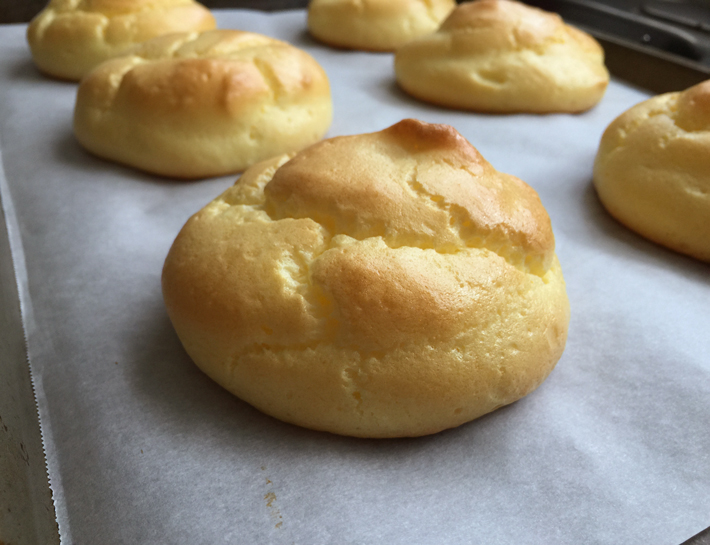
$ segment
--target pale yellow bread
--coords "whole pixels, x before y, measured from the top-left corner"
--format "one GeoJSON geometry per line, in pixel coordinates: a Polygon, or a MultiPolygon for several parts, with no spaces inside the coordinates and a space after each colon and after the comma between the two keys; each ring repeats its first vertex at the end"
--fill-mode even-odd
{"type": "Polygon", "coordinates": [[[155,37],[169,33],[187,31],[202,31],[214,29],[216,25],[214,18],[209,10],[193,0],[50,0],[49,4],[32,20],[28,28],[27,37],[34,61],[39,69],[49,75],[70,80],[78,80],[100,63],[125,52],[132,47],[155,37]]]}
{"type": "Polygon", "coordinates": [[[317,141],[326,133],[332,118],[332,104],[328,79],[322,67],[308,54],[286,43],[262,35],[232,30],[215,30],[202,33],[177,33],[153,39],[124,56],[103,63],[82,80],[78,91],[74,117],[74,131],[79,143],[96,155],[160,175],[183,178],[197,178],[238,172],[257,162],[272,156],[301,149],[317,141]]]}
{"type": "Polygon", "coordinates": [[[310,0],[308,8],[308,28],[312,36],[329,45],[342,48],[371,51],[393,51],[405,43],[415,38],[434,32],[456,5],[455,0],[310,0]]]}
{"type": "Polygon", "coordinates": [[[517,178],[498,172],[452,127],[405,120],[381,132],[328,139],[292,157],[284,156],[255,165],[231,188],[191,218],[178,235],[166,259],[162,280],[165,305],[182,343],[197,365],[219,384],[267,414],[308,428],[361,437],[418,436],[457,426],[525,396],[543,381],[559,359],[565,344],[570,313],[548,216],[534,191],[517,178]]]}
{"type": "Polygon", "coordinates": [[[608,211],[623,224],[647,238],[676,251],[710,262],[710,79],[684,91],[656,96],[629,109],[610,124],[602,136],[594,167],[594,184],[601,201],[608,211]]]}
{"type": "Polygon", "coordinates": [[[603,49],[591,36],[564,23],[558,15],[509,0],[480,0],[460,4],[443,23],[437,32],[412,41],[396,51],[395,70],[397,82],[406,92],[419,99],[452,108],[499,113],[528,112],[532,113],[581,112],[594,106],[602,98],[609,81],[609,75],[604,65],[603,49]]]}

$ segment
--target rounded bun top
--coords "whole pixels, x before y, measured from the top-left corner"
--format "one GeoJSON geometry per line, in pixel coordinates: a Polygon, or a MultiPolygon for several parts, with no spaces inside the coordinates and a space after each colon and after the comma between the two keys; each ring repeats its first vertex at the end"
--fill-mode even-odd
{"type": "Polygon", "coordinates": [[[176,33],[158,37],[131,50],[128,54],[102,66],[82,84],[83,92],[96,95],[96,105],[119,101],[150,115],[160,115],[172,112],[190,115],[190,111],[200,111],[205,114],[234,117],[254,107],[254,102],[269,98],[271,102],[286,102],[294,99],[300,94],[321,94],[329,99],[330,93],[328,80],[322,68],[311,56],[287,43],[260,34],[231,30],[213,30],[200,33],[176,33]],[[112,77],[104,79],[103,72],[110,72],[112,77]]]}
{"type": "Polygon", "coordinates": [[[590,108],[600,100],[608,84],[609,75],[604,65],[603,49],[591,36],[564,23],[560,16],[511,0],[478,0],[460,4],[442,24],[437,32],[412,41],[397,50],[395,61],[397,80],[404,90],[418,98],[446,106],[483,111],[508,112],[579,112],[590,108]]]}
{"type": "MultiPolygon", "coordinates": [[[[458,278],[477,278],[486,283],[499,276],[523,285],[546,276],[556,265],[554,238],[548,216],[535,191],[516,177],[496,171],[454,128],[407,119],[376,133],[337,137],[319,142],[292,157],[282,156],[258,164],[246,171],[234,186],[190,219],[178,236],[166,261],[163,280],[166,303],[173,319],[194,324],[196,318],[226,334],[232,346],[249,346],[256,341],[280,344],[308,342],[313,339],[379,349],[392,348],[411,338],[411,332],[452,339],[465,320],[457,310],[474,303],[460,298],[458,278]],[[335,297],[341,317],[337,333],[327,315],[333,309],[329,297],[335,297]],[[450,275],[435,264],[441,259],[459,271],[450,275]],[[436,314],[437,320],[422,320],[436,314]],[[384,328],[371,326],[374,320],[384,328]]],[[[487,306],[467,310],[480,318],[491,311],[487,306]]]]}
{"type": "Polygon", "coordinates": [[[434,31],[457,4],[454,0],[311,0],[308,9],[308,29],[314,37],[328,44],[338,47],[376,51],[392,51],[408,41],[434,31]]]}
{"type": "Polygon", "coordinates": [[[192,0],[50,0],[49,5],[30,22],[27,36],[34,60],[40,70],[50,75],[71,80],[77,80],[103,61],[123,53],[133,46],[163,34],[185,31],[201,31],[214,29],[216,25],[214,17],[207,8],[192,0]]]}
{"type": "Polygon", "coordinates": [[[581,49],[597,54],[602,54],[601,46],[590,36],[566,24],[558,14],[549,12],[511,0],[478,0],[460,4],[441,25],[439,32],[456,35],[467,34],[465,44],[471,49],[481,52],[503,49],[539,48],[572,39],[581,49]]]}
{"type": "Polygon", "coordinates": [[[634,106],[624,112],[611,122],[605,130],[600,145],[600,154],[605,157],[609,152],[619,153],[624,148],[628,148],[631,143],[635,149],[643,141],[650,146],[672,139],[677,140],[675,146],[696,146],[701,144],[710,146],[710,112],[710,79],[680,92],[674,92],[657,95],[634,106]],[[692,139],[685,138],[694,132],[692,139]]]}
{"type": "Polygon", "coordinates": [[[516,265],[539,273],[547,269],[554,253],[554,240],[548,216],[534,191],[517,178],[495,170],[466,139],[450,126],[429,124],[413,119],[406,119],[378,133],[332,138],[306,149],[279,169],[264,191],[275,217],[311,217],[333,230],[360,239],[384,234],[390,246],[410,245],[448,249],[485,246],[494,249],[516,265]]]}
{"type": "Polygon", "coordinates": [[[64,9],[74,9],[87,12],[100,13],[107,16],[112,16],[158,9],[164,9],[167,7],[174,7],[178,5],[186,5],[191,3],[185,0],[154,0],[150,2],[142,0],[55,0],[50,4],[57,11],[64,9]]]}

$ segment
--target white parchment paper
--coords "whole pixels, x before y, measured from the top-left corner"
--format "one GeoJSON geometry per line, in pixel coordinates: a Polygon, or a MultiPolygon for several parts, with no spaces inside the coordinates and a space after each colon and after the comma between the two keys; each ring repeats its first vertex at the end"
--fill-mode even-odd
{"type": "Polygon", "coordinates": [[[30,353],[62,539],[67,544],[505,544],[679,544],[710,524],[710,266],[660,248],[619,226],[601,207],[591,186],[592,163],[601,133],[613,118],[648,95],[614,81],[600,105],[583,115],[491,116],[445,110],[419,103],[400,92],[393,81],[392,55],[334,51],[308,39],[303,11],[269,14],[217,11],[219,26],[255,31],[287,40],[310,51],[331,77],[335,116],[330,136],[379,130],[407,116],[454,125],[498,169],[521,177],[538,191],[551,217],[573,312],[567,348],[555,371],[537,391],[521,401],[460,428],[416,440],[358,440],[305,430],[269,418],[219,388],[197,370],[183,351],[164,311],[160,290],[160,267],[173,239],[187,218],[233,183],[235,176],[187,183],[161,179],[94,158],[80,148],[72,136],[71,121],[76,85],[43,78],[32,65],[22,26],[0,27],[0,144],[7,183],[1,199],[16,211],[17,225],[9,226],[21,240],[27,276],[21,279],[30,353]]]}

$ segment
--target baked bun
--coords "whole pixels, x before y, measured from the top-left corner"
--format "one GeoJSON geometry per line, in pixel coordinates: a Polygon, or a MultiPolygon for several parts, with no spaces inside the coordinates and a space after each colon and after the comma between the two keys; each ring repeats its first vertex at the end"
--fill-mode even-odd
{"type": "Polygon", "coordinates": [[[612,122],[603,134],[594,166],[594,184],[601,201],[612,216],[631,229],[651,240],[680,252],[710,263],[710,79],[684,91],[656,96],[631,108],[612,122]]]}
{"type": "Polygon", "coordinates": [[[253,166],[236,184],[185,223],[163,266],[163,293],[168,313],[187,352],[203,371],[228,390],[269,415],[309,428],[360,437],[420,436],[457,426],[519,399],[536,388],[554,367],[565,346],[569,315],[568,302],[548,217],[535,191],[515,177],[498,172],[451,126],[432,125],[409,119],[376,133],[334,138],[318,143],[293,157],[283,156],[253,166]]]}
{"type": "Polygon", "coordinates": [[[215,19],[207,8],[192,0],[50,0],[49,5],[30,22],[27,37],[34,61],[40,70],[51,76],[77,81],[101,62],[123,53],[135,45],[164,34],[185,31],[202,31],[216,28],[215,19]]]}
{"type": "Polygon", "coordinates": [[[609,75],[604,65],[602,48],[592,37],[564,23],[560,16],[508,0],[480,0],[459,5],[435,33],[410,42],[398,50],[395,57],[395,70],[398,83],[406,92],[419,99],[448,107],[498,113],[528,112],[532,113],[579,112],[592,108],[602,97],[609,82],[609,75]]]}
{"type": "Polygon", "coordinates": [[[160,37],[143,44],[129,55],[108,61],[87,75],[79,86],[74,117],[74,132],[80,143],[94,154],[156,174],[181,178],[196,178],[234,173],[271,156],[301,149],[319,140],[327,130],[332,120],[332,104],[327,76],[318,63],[306,53],[286,43],[262,35],[231,30],[216,30],[203,33],[180,33],[160,37]]]}
{"type": "Polygon", "coordinates": [[[420,36],[434,32],[456,5],[454,0],[311,0],[308,9],[308,27],[312,36],[329,45],[344,48],[371,51],[393,51],[405,43],[420,36]]]}

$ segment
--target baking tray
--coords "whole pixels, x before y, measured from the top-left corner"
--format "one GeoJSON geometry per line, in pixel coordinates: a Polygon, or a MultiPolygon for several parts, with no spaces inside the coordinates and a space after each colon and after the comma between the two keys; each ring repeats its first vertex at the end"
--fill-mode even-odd
{"type": "MultiPolygon", "coordinates": [[[[557,12],[568,22],[592,34],[604,48],[606,66],[612,74],[626,81],[656,93],[660,93],[681,90],[710,78],[710,35],[707,31],[672,22],[666,18],[652,17],[644,7],[650,3],[637,0],[627,0],[614,2],[593,0],[523,0],[528,4],[550,11],[557,12]]],[[[676,4],[679,11],[693,2],[681,2],[676,4]]],[[[710,13],[706,4],[705,11],[710,13]]]]}
{"type": "MultiPolygon", "coordinates": [[[[582,115],[491,116],[440,109],[408,98],[393,82],[392,55],[330,50],[308,39],[303,11],[270,14],[223,10],[216,14],[220,27],[257,31],[289,41],[311,52],[330,75],[336,114],[330,136],[379,130],[407,116],[454,125],[498,169],[519,176],[537,190],[551,217],[573,312],[566,352],[547,381],[527,398],[459,428],[425,438],[377,441],[352,439],[301,429],[267,417],[216,386],[189,361],[169,323],[160,296],[160,271],[169,245],[187,218],[235,181],[234,176],[191,182],[158,178],[91,157],[78,146],[70,130],[76,85],[43,78],[32,65],[21,25],[0,27],[0,147],[4,180],[0,188],[5,224],[13,251],[0,244],[2,264],[12,263],[15,282],[2,281],[3,300],[22,308],[22,323],[2,331],[4,345],[16,348],[2,354],[28,387],[30,374],[34,385],[61,543],[112,545],[122,543],[419,543],[521,543],[680,544],[710,524],[710,353],[708,347],[710,284],[709,265],[667,251],[622,228],[603,211],[591,185],[592,164],[601,133],[614,117],[650,94],[615,79],[598,107],[582,115]],[[23,327],[26,333],[28,366],[16,339],[23,327]]],[[[50,514],[51,506],[27,500],[36,509],[24,527],[40,535],[42,508],[50,514]]],[[[35,494],[30,485],[13,494],[35,494]]]]}

